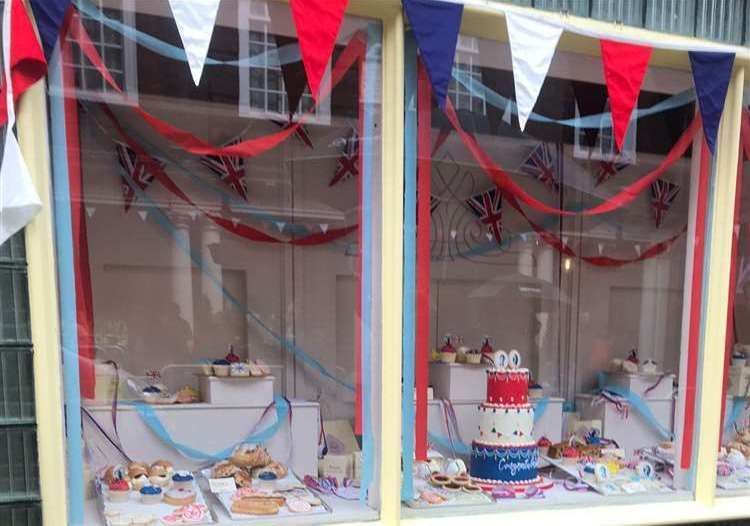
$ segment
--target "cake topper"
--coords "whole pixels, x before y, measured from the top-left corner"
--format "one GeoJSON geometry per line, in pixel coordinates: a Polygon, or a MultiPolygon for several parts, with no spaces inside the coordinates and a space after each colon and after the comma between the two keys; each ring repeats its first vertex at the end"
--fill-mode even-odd
{"type": "Polygon", "coordinates": [[[509,357],[507,353],[503,350],[499,350],[496,354],[495,361],[495,367],[500,370],[504,370],[508,367],[509,361],[509,357]]]}
{"type": "Polygon", "coordinates": [[[520,354],[517,350],[514,349],[509,352],[508,359],[509,364],[508,365],[509,369],[514,370],[520,368],[521,363],[521,359],[520,354]]]}

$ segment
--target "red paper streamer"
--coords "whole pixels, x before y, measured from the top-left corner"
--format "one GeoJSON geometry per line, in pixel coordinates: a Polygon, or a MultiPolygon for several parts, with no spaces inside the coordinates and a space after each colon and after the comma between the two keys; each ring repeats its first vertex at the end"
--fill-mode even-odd
{"type": "Polygon", "coordinates": [[[479,145],[474,137],[463,129],[451,101],[447,100],[445,114],[457,132],[461,140],[485,172],[504,193],[512,195],[525,204],[540,212],[566,216],[593,216],[614,211],[631,202],[653,182],[659,178],[668,168],[682,156],[690,145],[695,134],[700,128],[700,118],[697,114],[658,167],[631,184],[609,199],[592,208],[577,212],[562,210],[546,204],[530,195],[519,185],[500,167],[495,164],[489,156],[479,145]]]}
{"type": "MultiPolygon", "coordinates": [[[[263,153],[277,146],[293,134],[307,119],[304,117],[283,130],[261,137],[247,140],[221,147],[216,147],[188,132],[175,127],[144,110],[139,105],[132,108],[140,115],[153,130],[164,138],[188,152],[198,155],[230,155],[244,157],[253,157],[263,153]]],[[[112,89],[121,94],[125,93],[113,78],[104,64],[99,52],[93,44],[77,13],[74,12],[70,20],[67,33],[72,41],[76,42],[82,51],[112,89]]],[[[333,86],[337,85],[354,62],[363,58],[365,43],[362,33],[357,31],[339,56],[333,68],[330,82],[323,86],[318,100],[325,100],[330,94],[333,86]]]]}
{"type": "Polygon", "coordinates": [[[689,469],[691,464],[694,429],[696,388],[699,346],[701,309],[702,305],[706,220],[706,205],[710,172],[710,155],[705,138],[701,142],[701,153],[698,189],[692,277],[688,349],[685,395],[685,410],[682,447],[680,465],[681,469],[689,469]]]}
{"type": "Polygon", "coordinates": [[[427,460],[427,400],[428,380],[429,342],[430,274],[430,252],[431,218],[430,207],[431,185],[431,86],[423,63],[419,61],[417,102],[418,120],[417,154],[418,160],[417,185],[416,293],[415,356],[415,383],[416,393],[415,416],[415,457],[417,461],[427,460]]]}
{"type": "MultiPolygon", "coordinates": [[[[76,295],[76,306],[79,365],[80,391],[83,398],[94,399],[96,382],[94,360],[96,351],[95,347],[92,290],[86,219],[83,198],[84,194],[80,155],[78,111],[76,99],[71,96],[65,96],[64,103],[70,196],[76,295]]],[[[67,95],[75,92],[75,74],[70,65],[74,63],[71,45],[61,38],[63,91],[67,95]]]]}
{"type": "MultiPolygon", "coordinates": [[[[363,230],[359,229],[357,235],[358,247],[356,263],[357,284],[356,301],[355,346],[355,436],[362,436],[363,432],[362,419],[362,404],[363,400],[362,381],[362,298],[363,294],[362,287],[363,265],[362,255],[363,241],[363,230]]],[[[357,162],[358,175],[356,179],[359,206],[358,215],[358,223],[363,225],[363,164],[362,147],[361,142],[365,138],[364,121],[365,102],[361,95],[358,107],[358,127],[357,162]]],[[[358,70],[359,78],[359,89],[360,95],[364,94],[364,87],[365,65],[364,61],[360,61],[358,70]]]]}

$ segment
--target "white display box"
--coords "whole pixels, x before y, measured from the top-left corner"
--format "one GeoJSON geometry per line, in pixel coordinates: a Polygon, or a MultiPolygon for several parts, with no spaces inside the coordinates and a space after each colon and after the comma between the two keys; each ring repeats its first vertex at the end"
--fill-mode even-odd
{"type": "MultiPolygon", "coordinates": [[[[562,416],[563,398],[550,398],[546,408],[539,420],[534,425],[533,434],[536,441],[544,435],[553,442],[561,442],[562,434],[562,416]]],[[[477,407],[483,400],[451,402],[455,411],[461,440],[468,444],[476,437],[480,419],[477,407]]],[[[439,400],[428,402],[428,432],[442,436],[447,437],[447,433],[443,411],[439,400]]]]}
{"type": "MultiPolygon", "coordinates": [[[[576,399],[576,407],[581,420],[600,420],[602,424],[602,433],[604,437],[615,440],[621,448],[625,449],[628,455],[632,454],[634,450],[655,445],[665,440],[657,431],[650,426],[634,408],[629,407],[626,415],[621,414],[611,402],[596,402],[597,396],[588,394],[577,394],[576,399]]],[[[645,400],[657,420],[663,427],[669,430],[673,430],[674,400],[671,398],[659,400],[645,400]]]]}
{"type": "Polygon", "coordinates": [[[673,398],[673,385],[675,374],[648,374],[640,373],[636,374],[620,373],[607,373],[607,380],[610,385],[617,386],[628,390],[636,395],[645,399],[661,400],[673,398]]]}
{"type": "Polygon", "coordinates": [[[267,406],[272,402],[274,377],[270,376],[260,377],[231,377],[200,376],[200,385],[201,397],[204,402],[217,405],[227,405],[246,404],[267,406]]]}
{"type": "MultiPolygon", "coordinates": [[[[259,422],[268,405],[213,405],[199,403],[195,404],[153,405],[153,410],[174,441],[211,454],[241,442],[251,432],[259,432],[275,422],[275,411],[271,411],[263,421],[259,422]]],[[[300,477],[307,475],[318,476],[317,442],[320,425],[319,403],[293,400],[291,404],[291,430],[288,422],[284,422],[273,436],[263,444],[274,459],[286,464],[300,477]]],[[[194,471],[205,467],[207,462],[186,457],[156,436],[143,421],[133,406],[122,404],[117,407],[117,434],[125,452],[131,459],[152,462],[159,459],[168,460],[184,469],[194,471]]],[[[87,410],[99,427],[111,437],[115,437],[112,422],[112,405],[85,405],[87,410]]],[[[84,416],[84,436],[106,444],[97,428],[84,416]]],[[[118,456],[109,458],[97,456],[91,458],[92,471],[120,460],[118,456]]],[[[113,454],[118,455],[115,450],[109,449],[113,454]]]]}
{"type": "Polygon", "coordinates": [[[484,400],[486,396],[486,365],[459,364],[455,363],[449,364],[437,362],[429,365],[429,379],[434,391],[434,397],[438,399],[447,399],[453,401],[469,401],[484,400]]]}

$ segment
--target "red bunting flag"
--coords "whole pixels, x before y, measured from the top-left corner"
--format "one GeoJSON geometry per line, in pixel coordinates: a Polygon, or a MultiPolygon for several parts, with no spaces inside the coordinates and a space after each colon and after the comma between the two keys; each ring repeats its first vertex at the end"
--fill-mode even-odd
{"type": "Polygon", "coordinates": [[[666,214],[672,205],[678,194],[680,189],[679,185],[663,180],[657,180],[651,184],[650,188],[651,198],[651,205],[654,212],[655,223],[657,228],[660,227],[666,214]]]}
{"type": "Polygon", "coordinates": [[[502,245],[502,191],[497,188],[494,188],[473,196],[466,200],[466,203],[482,225],[486,226],[489,237],[494,239],[498,245],[502,245]]]}
{"type": "Polygon", "coordinates": [[[308,83],[313,99],[317,101],[321,82],[326,66],[330,60],[348,2],[348,0],[291,0],[290,4],[296,29],[308,83]]]}
{"type": "Polygon", "coordinates": [[[341,182],[358,176],[359,172],[359,139],[356,131],[353,128],[345,140],[345,144],[341,156],[339,157],[336,171],[328,186],[331,187],[341,182]]]}
{"type": "MultiPolygon", "coordinates": [[[[248,197],[247,183],[243,180],[246,174],[245,169],[245,159],[239,156],[225,155],[208,155],[200,158],[200,163],[210,170],[225,184],[236,192],[243,200],[247,201],[248,197]]],[[[226,146],[240,143],[242,139],[238,139],[229,142],[226,146]]]]}
{"type": "Polygon", "coordinates": [[[636,105],[652,51],[651,47],[612,41],[601,39],[600,43],[604,72],[610,103],[615,139],[618,151],[621,151],[633,109],[636,105]]]}

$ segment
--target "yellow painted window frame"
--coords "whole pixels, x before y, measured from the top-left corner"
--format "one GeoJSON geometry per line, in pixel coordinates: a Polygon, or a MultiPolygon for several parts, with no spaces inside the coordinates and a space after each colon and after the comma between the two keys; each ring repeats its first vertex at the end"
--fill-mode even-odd
{"type": "MultiPolygon", "coordinates": [[[[568,524],[581,520],[588,524],[655,524],[727,519],[750,516],[750,497],[714,498],[716,449],[721,418],[720,407],[723,355],[726,320],[729,268],[742,93],[750,62],[750,50],[738,53],[719,133],[714,184],[707,221],[711,232],[708,254],[705,330],[700,373],[698,450],[694,501],[576,508],[477,514],[471,516],[472,525],[478,526],[523,520],[535,524],[568,524]]],[[[381,260],[382,336],[380,447],[380,525],[455,524],[469,518],[464,516],[400,520],[401,388],[400,374],[402,354],[403,204],[404,19],[399,0],[351,0],[347,13],[379,19],[383,23],[382,62],[382,171],[381,178],[382,214],[381,260]]],[[[19,108],[17,129],[21,148],[44,206],[42,211],[26,228],[31,327],[34,345],[34,367],[42,508],[44,525],[66,525],[67,507],[60,334],[54,241],[53,205],[45,83],[38,83],[26,93],[19,108]]],[[[507,42],[502,12],[488,0],[466,0],[462,33],[507,42]]],[[[608,31],[630,36],[687,41],[693,39],[574,17],[566,18],[582,28],[608,31]]],[[[559,49],[598,56],[596,39],[564,33],[559,49]]],[[[654,50],[652,65],[682,69],[689,69],[686,53],[654,50]]],[[[549,18],[564,16],[546,12],[549,18]]]]}

